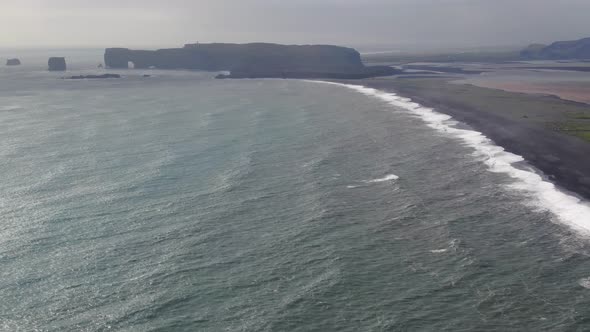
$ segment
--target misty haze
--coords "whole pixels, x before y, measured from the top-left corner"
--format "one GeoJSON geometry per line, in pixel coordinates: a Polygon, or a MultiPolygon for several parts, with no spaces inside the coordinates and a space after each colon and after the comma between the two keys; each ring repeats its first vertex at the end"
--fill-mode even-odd
{"type": "Polygon", "coordinates": [[[583,0],[295,0],[191,1],[127,0],[5,0],[0,7],[0,216],[0,331],[590,331],[590,2],[583,0]]]}

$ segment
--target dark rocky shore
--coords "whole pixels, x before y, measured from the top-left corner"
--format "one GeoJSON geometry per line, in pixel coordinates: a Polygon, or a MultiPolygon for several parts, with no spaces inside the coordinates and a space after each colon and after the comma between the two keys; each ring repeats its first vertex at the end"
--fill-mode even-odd
{"type": "Polygon", "coordinates": [[[590,199],[590,142],[552,129],[548,125],[546,119],[539,121],[534,119],[546,117],[548,113],[565,112],[590,115],[590,106],[563,100],[550,96],[536,96],[506,92],[470,86],[468,89],[462,89],[462,85],[448,83],[443,80],[433,80],[430,86],[412,84],[409,80],[398,79],[368,79],[359,81],[338,81],[342,83],[363,85],[384,91],[393,92],[412,99],[416,102],[451,116],[455,119],[467,124],[510,152],[522,156],[532,165],[544,173],[550,180],[566,190],[576,193],[586,199],[590,199]],[[478,104],[471,102],[469,93],[477,93],[474,99],[478,99],[478,104]],[[454,92],[442,88],[445,83],[454,92]]]}

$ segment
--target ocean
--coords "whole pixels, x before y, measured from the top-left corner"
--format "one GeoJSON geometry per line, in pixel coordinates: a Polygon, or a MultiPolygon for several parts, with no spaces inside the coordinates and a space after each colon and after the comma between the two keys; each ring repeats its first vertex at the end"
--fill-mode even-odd
{"type": "Polygon", "coordinates": [[[44,60],[53,54],[38,51],[22,57],[22,67],[0,67],[0,299],[0,329],[6,331],[519,331],[523,330],[578,331],[590,329],[590,206],[573,195],[558,190],[517,156],[508,153],[464,125],[402,97],[357,86],[297,80],[214,80],[211,73],[149,70],[108,71],[124,75],[118,80],[62,80],[61,76],[98,72],[99,51],[79,51],[69,60],[70,73],[46,73],[44,60]]]}

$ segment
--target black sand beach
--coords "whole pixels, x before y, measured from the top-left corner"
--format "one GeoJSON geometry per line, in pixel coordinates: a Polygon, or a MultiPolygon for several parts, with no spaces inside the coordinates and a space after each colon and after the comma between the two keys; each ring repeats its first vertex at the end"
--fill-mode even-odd
{"type": "Polygon", "coordinates": [[[384,91],[394,92],[440,112],[447,114],[481,132],[508,151],[522,156],[532,165],[541,171],[560,187],[590,200],[590,143],[586,138],[585,124],[590,116],[590,105],[567,101],[554,97],[522,94],[451,83],[444,79],[428,79],[368,79],[357,81],[339,81],[341,83],[362,85],[384,91]],[[582,132],[571,129],[582,126],[582,132]]]}

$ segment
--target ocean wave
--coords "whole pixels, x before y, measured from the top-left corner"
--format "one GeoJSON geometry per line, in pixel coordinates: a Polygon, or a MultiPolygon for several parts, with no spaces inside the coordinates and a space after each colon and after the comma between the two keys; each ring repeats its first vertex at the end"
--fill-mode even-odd
{"type": "Polygon", "coordinates": [[[590,278],[584,278],[579,280],[578,279],[578,284],[583,287],[587,289],[590,289],[590,278]]]}
{"type": "Polygon", "coordinates": [[[399,179],[400,178],[396,175],[394,174],[390,174],[383,177],[384,178],[379,178],[370,180],[366,180],[362,181],[363,185],[348,185],[347,188],[350,189],[354,189],[366,186],[368,184],[380,183],[394,181],[399,179]]]}
{"type": "Polygon", "coordinates": [[[358,85],[353,85],[329,82],[311,81],[312,82],[341,86],[354,90],[368,96],[376,97],[391,105],[404,109],[421,118],[428,126],[448,135],[459,139],[468,146],[474,149],[477,156],[482,158],[490,172],[507,174],[516,181],[508,187],[530,194],[531,199],[530,203],[541,210],[551,212],[560,222],[585,235],[590,235],[590,205],[586,202],[557,188],[554,184],[547,181],[540,175],[531,169],[527,170],[516,167],[515,164],[524,161],[523,157],[506,151],[481,133],[473,130],[457,128],[458,122],[453,120],[451,116],[437,112],[431,108],[424,107],[408,98],[402,97],[394,93],[390,93],[358,85]]]}
{"type": "Polygon", "coordinates": [[[376,183],[392,181],[399,179],[398,175],[390,174],[382,178],[364,181],[367,183],[376,183]]]}
{"type": "Polygon", "coordinates": [[[11,111],[23,109],[23,107],[19,105],[7,105],[5,106],[0,106],[0,111],[11,111]]]}

